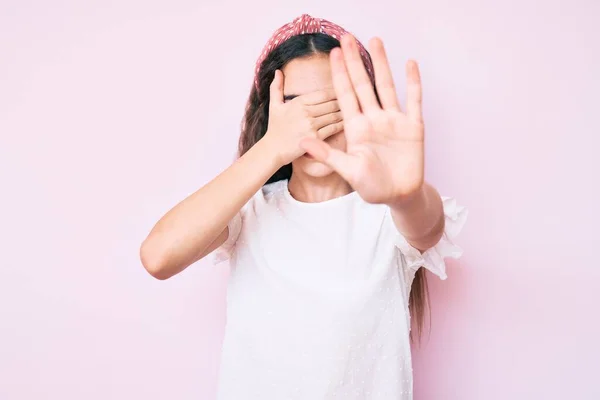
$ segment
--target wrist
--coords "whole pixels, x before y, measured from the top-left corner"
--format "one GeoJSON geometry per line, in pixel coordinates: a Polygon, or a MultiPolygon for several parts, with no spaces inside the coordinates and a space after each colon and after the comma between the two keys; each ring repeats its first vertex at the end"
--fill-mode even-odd
{"type": "Polygon", "coordinates": [[[284,165],[281,155],[279,151],[280,146],[272,138],[272,136],[266,133],[255,145],[256,149],[260,154],[261,158],[268,162],[274,173],[280,168],[284,165]]]}
{"type": "Polygon", "coordinates": [[[426,185],[424,182],[418,189],[410,193],[398,196],[387,206],[389,206],[397,210],[400,210],[408,212],[423,205],[427,201],[426,197],[426,185]]]}

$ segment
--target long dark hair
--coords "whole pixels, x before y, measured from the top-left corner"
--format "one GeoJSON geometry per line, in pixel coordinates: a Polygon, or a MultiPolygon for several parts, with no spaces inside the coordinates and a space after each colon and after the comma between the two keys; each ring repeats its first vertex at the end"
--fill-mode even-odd
{"type": "MultiPolygon", "coordinates": [[[[253,83],[244,115],[238,149],[238,156],[242,156],[263,137],[267,129],[269,114],[270,85],[277,69],[281,69],[288,63],[294,59],[312,56],[318,54],[329,54],[333,48],[340,47],[340,42],[331,36],[320,33],[293,36],[270,52],[259,68],[257,79],[258,84],[253,83]]],[[[412,285],[409,302],[409,309],[411,314],[413,330],[417,332],[417,338],[421,334],[428,305],[428,295],[425,271],[421,268],[417,272],[412,285]]],[[[279,169],[266,183],[290,179],[292,174],[292,164],[287,164],[279,169]]]]}

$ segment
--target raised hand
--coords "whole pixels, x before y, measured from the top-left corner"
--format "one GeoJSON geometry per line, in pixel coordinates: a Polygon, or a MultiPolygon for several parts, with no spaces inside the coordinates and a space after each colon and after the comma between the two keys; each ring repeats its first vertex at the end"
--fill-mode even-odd
{"type": "Polygon", "coordinates": [[[370,41],[369,48],[373,61],[377,91],[380,100],[379,104],[371,82],[365,69],[354,37],[348,34],[341,39],[341,47],[331,51],[330,58],[334,87],[343,117],[347,147],[345,152],[332,148],[326,143],[315,138],[305,138],[300,142],[304,150],[320,161],[329,165],[343,177],[366,202],[391,204],[400,202],[419,192],[424,183],[424,128],[421,109],[421,83],[417,62],[409,61],[406,66],[407,88],[406,111],[401,110],[389,65],[382,41],[376,38],[370,41]]]}
{"type": "Polygon", "coordinates": [[[299,96],[284,103],[283,84],[283,73],[278,70],[270,87],[269,121],[265,138],[275,144],[279,164],[285,165],[304,154],[305,150],[300,145],[301,139],[310,138],[320,141],[343,130],[342,115],[334,90],[322,90],[299,96]]]}

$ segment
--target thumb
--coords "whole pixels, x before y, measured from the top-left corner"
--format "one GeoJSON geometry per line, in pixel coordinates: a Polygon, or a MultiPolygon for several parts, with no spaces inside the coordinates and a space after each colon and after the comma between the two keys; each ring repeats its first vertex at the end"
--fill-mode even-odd
{"type": "Polygon", "coordinates": [[[284,100],[283,97],[283,75],[280,70],[276,70],[275,73],[274,78],[270,86],[270,104],[283,104],[284,100]]]}
{"type": "Polygon", "coordinates": [[[354,177],[357,176],[357,163],[353,156],[332,147],[324,141],[310,137],[306,137],[301,140],[300,147],[315,158],[318,161],[327,165],[333,169],[354,187],[354,177]]]}

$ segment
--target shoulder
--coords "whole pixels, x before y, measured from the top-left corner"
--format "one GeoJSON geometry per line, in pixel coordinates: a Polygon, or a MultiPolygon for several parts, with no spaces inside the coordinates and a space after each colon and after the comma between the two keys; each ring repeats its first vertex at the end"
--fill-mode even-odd
{"type": "Polygon", "coordinates": [[[263,197],[272,197],[279,194],[282,194],[285,189],[288,183],[284,180],[280,180],[280,181],[273,182],[265,185],[259,191],[259,193],[261,193],[263,197]]]}
{"type": "Polygon", "coordinates": [[[286,181],[278,181],[267,184],[262,187],[253,195],[242,209],[242,214],[250,212],[257,213],[257,211],[276,203],[281,198],[286,187],[286,181]]]}

